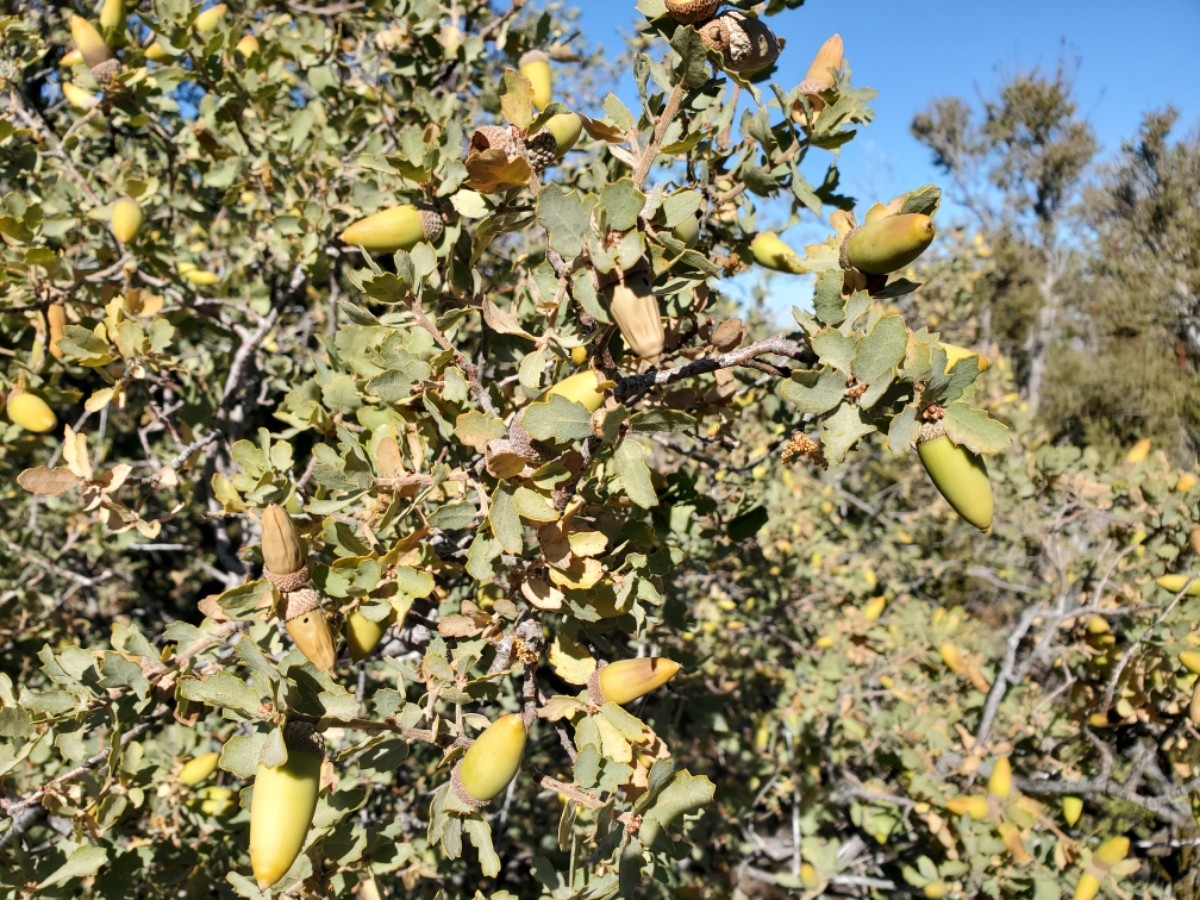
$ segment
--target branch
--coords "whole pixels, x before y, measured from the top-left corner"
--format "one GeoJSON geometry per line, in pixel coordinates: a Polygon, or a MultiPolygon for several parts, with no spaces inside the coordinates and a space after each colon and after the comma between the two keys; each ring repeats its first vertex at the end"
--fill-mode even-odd
{"type": "Polygon", "coordinates": [[[684,85],[682,80],[676,83],[661,113],[655,123],[650,143],[638,158],[632,177],[633,184],[636,189],[640,190],[658,153],[667,128],[677,113],[682,102],[684,94],[684,85]]]}
{"type": "Polygon", "coordinates": [[[776,336],[714,357],[705,358],[678,366],[625,377],[618,382],[614,392],[617,399],[622,401],[636,397],[655,387],[725,368],[746,364],[760,356],[774,354],[810,363],[816,359],[811,350],[803,345],[780,336],[776,336]]]}

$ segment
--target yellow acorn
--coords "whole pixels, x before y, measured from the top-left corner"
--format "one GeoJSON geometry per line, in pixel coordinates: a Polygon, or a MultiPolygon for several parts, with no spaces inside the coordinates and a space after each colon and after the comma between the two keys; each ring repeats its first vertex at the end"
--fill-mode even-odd
{"type": "Polygon", "coordinates": [[[518,772],[527,737],[523,716],[515,713],[502,716],[490,725],[467,750],[462,759],[455,768],[451,783],[459,798],[471,805],[483,805],[503,792],[518,772]]]}
{"type": "Polygon", "coordinates": [[[281,607],[286,629],[296,646],[315,667],[323,671],[331,671],[336,663],[336,655],[331,632],[317,593],[312,588],[302,588],[285,594],[281,607]]]}
{"type": "Polygon", "coordinates": [[[345,628],[346,643],[352,660],[359,662],[366,658],[378,645],[392,623],[393,617],[389,615],[378,621],[369,619],[357,608],[347,616],[345,628]]]}
{"type": "Polygon", "coordinates": [[[444,224],[440,216],[432,210],[423,210],[411,205],[403,205],[385,210],[359,220],[347,227],[339,236],[344,243],[360,246],[369,252],[395,252],[401,250],[409,251],[420,241],[436,242],[443,232],[444,224]]]}
{"type": "Polygon", "coordinates": [[[1157,578],[1156,583],[1165,590],[1177,594],[1187,588],[1185,596],[1200,596],[1200,575],[1182,574],[1167,574],[1157,578]]]}
{"type": "Polygon", "coordinates": [[[234,793],[230,788],[219,786],[208,786],[200,789],[197,793],[199,801],[198,808],[202,814],[212,817],[219,817],[228,815],[236,809],[237,803],[234,793]]]}
{"type": "Polygon", "coordinates": [[[44,433],[52,431],[57,425],[57,419],[55,414],[41,397],[18,388],[9,393],[6,403],[6,412],[11,421],[28,431],[36,433],[44,433]]]}
{"type": "MultiPolygon", "coordinates": [[[[836,84],[836,72],[842,68],[844,60],[844,44],[839,34],[834,34],[822,44],[814,58],[800,86],[802,92],[814,95],[832,89],[836,84]]],[[[813,107],[820,110],[825,104],[817,97],[813,107]],[[819,100],[820,106],[815,105],[819,100]]]]}
{"type": "Polygon", "coordinates": [[[254,876],[260,888],[265,889],[283,877],[296,859],[302,849],[315,812],[320,786],[320,775],[324,754],[323,740],[309,724],[289,721],[284,731],[288,752],[287,760],[279,766],[269,767],[261,763],[258,767],[251,802],[250,847],[249,852],[254,876]]]}
{"type": "Polygon", "coordinates": [[[1126,462],[1132,464],[1137,464],[1146,460],[1151,450],[1151,440],[1148,438],[1143,438],[1135,443],[1126,456],[1126,462]]]}
{"type": "Polygon", "coordinates": [[[173,58],[163,45],[156,40],[152,40],[143,50],[144,55],[147,60],[157,62],[163,62],[168,61],[173,58]]]}
{"type": "Polygon", "coordinates": [[[123,244],[133,240],[141,226],[143,219],[143,211],[137,202],[129,198],[123,198],[114,204],[111,215],[111,225],[114,236],[123,244]]]}
{"type": "Polygon", "coordinates": [[[63,55],[60,61],[60,66],[66,68],[70,68],[75,66],[84,64],[84,59],[82,53],[77,49],[72,49],[63,55]]]}
{"type": "Polygon", "coordinates": [[[1106,870],[1125,859],[1130,849],[1130,840],[1124,836],[1117,836],[1107,840],[1100,845],[1093,855],[1093,861],[1106,870]]]}
{"type": "Polygon", "coordinates": [[[922,890],[924,897],[928,900],[941,900],[946,897],[949,891],[949,886],[942,880],[927,883],[922,890]]]}
{"type": "Polygon", "coordinates": [[[947,372],[959,362],[969,358],[975,358],[978,362],[979,372],[986,371],[990,364],[989,360],[980,353],[957,345],[945,343],[939,343],[939,347],[945,352],[947,358],[946,367],[947,372]]]}
{"type": "Polygon", "coordinates": [[[873,622],[879,619],[886,607],[887,600],[885,596],[879,595],[870,599],[862,608],[862,613],[867,620],[873,622]]]}
{"type": "Polygon", "coordinates": [[[1100,889],[1101,883],[1095,874],[1085,871],[1080,876],[1073,896],[1073,900],[1094,900],[1100,889]]]}
{"type": "Polygon", "coordinates": [[[990,529],[993,519],[994,508],[992,492],[986,466],[981,457],[949,439],[940,423],[926,423],[922,428],[917,448],[920,459],[935,486],[960,516],[984,532],[990,529]]]}
{"type": "Polygon", "coordinates": [[[946,801],[945,808],[956,816],[967,815],[974,820],[981,821],[987,818],[989,814],[989,805],[986,797],[978,795],[956,797],[946,801]]]}
{"type": "Polygon", "coordinates": [[[531,50],[522,55],[518,64],[520,74],[530,81],[532,88],[532,94],[533,104],[539,109],[543,109],[548,106],[552,98],[552,77],[549,56],[540,50],[531,50]]]}
{"type": "Polygon", "coordinates": [[[905,267],[917,259],[931,243],[935,233],[933,222],[930,216],[914,213],[891,216],[867,223],[850,234],[843,247],[844,260],[850,266],[868,274],[887,274],[905,267]]]}
{"type": "Polygon", "coordinates": [[[125,0],[105,0],[99,16],[100,31],[109,46],[116,46],[124,43],[124,37],[126,18],[125,0]]]}
{"type": "Polygon", "coordinates": [[[217,768],[219,753],[214,751],[200,755],[186,763],[179,772],[178,779],[181,784],[190,787],[194,787],[210,777],[217,768]]]}
{"type": "Polygon", "coordinates": [[[556,152],[560,158],[576,144],[582,132],[582,119],[578,114],[571,112],[553,115],[546,123],[544,127],[552,134],[555,140],[556,152]]]}
{"type": "Polygon", "coordinates": [[[225,3],[218,3],[200,13],[194,21],[194,28],[198,33],[203,34],[211,31],[215,29],[229,9],[225,3]]]}
{"type": "Polygon", "coordinates": [[[179,264],[178,269],[183,278],[192,284],[198,286],[210,286],[219,282],[220,278],[217,274],[210,271],[197,269],[194,265],[186,269],[183,264],[179,264]]]}
{"type": "Polygon", "coordinates": [[[1194,651],[1181,651],[1178,656],[1180,663],[1186,667],[1191,673],[1200,674],[1200,652],[1194,651]]]}
{"type": "Polygon", "coordinates": [[[72,38],[85,63],[92,69],[112,58],[112,54],[100,33],[90,22],[77,15],[72,15],[69,22],[72,38]]]}
{"type": "Polygon", "coordinates": [[[622,705],[633,701],[656,689],[671,679],[681,667],[679,663],[664,658],[636,658],[618,661],[603,667],[594,672],[588,682],[589,696],[596,705],[602,705],[606,702],[622,705]]]}
{"type": "Polygon", "coordinates": [[[1062,798],[1061,805],[1064,820],[1069,827],[1074,826],[1079,819],[1082,813],[1084,804],[1082,798],[1072,795],[1067,795],[1062,798]]]}
{"type": "Polygon", "coordinates": [[[61,89],[64,96],[70,106],[78,110],[85,111],[97,106],[99,102],[99,97],[71,82],[62,82],[61,89]]]}
{"type": "Polygon", "coordinates": [[[630,348],[642,359],[654,360],[661,354],[665,341],[665,334],[656,297],[652,289],[647,273],[639,271],[627,273],[625,279],[606,288],[610,313],[630,348]]]}
{"type": "Polygon", "coordinates": [[[582,346],[578,346],[571,348],[570,355],[572,362],[577,366],[581,366],[587,361],[588,355],[586,347],[582,346]]]}
{"type": "Polygon", "coordinates": [[[597,411],[603,404],[606,392],[601,386],[606,380],[602,373],[592,368],[571,375],[551,387],[546,393],[546,397],[561,396],[570,401],[581,404],[591,412],[597,411]]]}
{"type": "Polygon", "coordinates": [[[247,60],[251,59],[260,52],[260,44],[256,36],[251,34],[247,34],[240,39],[235,46],[235,52],[247,60]]]}
{"type": "Polygon", "coordinates": [[[798,274],[805,274],[808,270],[800,256],[776,234],[772,232],[759,232],[751,241],[749,247],[752,256],[758,264],[776,271],[798,274]]]}
{"type": "Polygon", "coordinates": [[[1200,728],[1200,679],[1193,688],[1193,692],[1189,706],[1189,718],[1194,726],[1200,728]]]}
{"type": "Polygon", "coordinates": [[[967,668],[959,650],[953,643],[946,642],[939,646],[938,652],[943,661],[950,670],[956,674],[962,675],[966,672],[967,668]]]}
{"type": "Polygon", "coordinates": [[[47,309],[46,313],[48,328],[48,334],[47,347],[49,352],[55,359],[62,361],[64,357],[61,342],[66,324],[66,315],[65,306],[61,303],[51,303],[47,309]]]}
{"type": "Polygon", "coordinates": [[[1002,800],[1008,798],[1012,792],[1013,778],[1010,760],[1006,757],[1001,757],[996,761],[988,781],[988,793],[1002,800]]]}
{"type": "Polygon", "coordinates": [[[1187,493],[1200,482],[1200,477],[1193,473],[1188,472],[1180,475],[1176,482],[1174,490],[1179,493],[1187,493]]]}

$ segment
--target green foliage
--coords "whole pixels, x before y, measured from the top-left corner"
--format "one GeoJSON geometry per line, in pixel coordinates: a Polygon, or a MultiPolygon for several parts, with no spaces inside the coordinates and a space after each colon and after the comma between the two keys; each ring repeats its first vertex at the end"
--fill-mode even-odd
{"type": "MultiPolygon", "coordinates": [[[[840,247],[851,225],[832,154],[870,120],[871,90],[853,86],[849,66],[820,100],[768,80],[733,77],[653,0],[633,57],[639,108],[588,89],[604,62],[568,41],[571,18],[510,7],[373,0],[352,11],[247,1],[201,32],[185,0],[144,0],[129,11],[115,71],[58,67],[71,39],[60,9],[31,0],[1,22],[4,101],[0,130],[2,386],[45,398],[64,424],[42,435],[5,420],[0,430],[2,662],[0,666],[0,887],[17,896],[261,896],[248,866],[249,779],[285,759],[284,722],[310,722],[326,739],[321,793],[305,847],[275,889],[331,896],[716,896],[853,889],[884,896],[945,882],[958,896],[1050,895],[1086,867],[1095,838],[1167,828],[1191,838],[1189,676],[1176,659],[1195,640],[1181,600],[1152,586],[1157,575],[1194,568],[1199,493],[1179,487],[1161,458],[1116,465],[1098,451],[1041,446],[1001,356],[984,377],[975,358],[950,365],[934,321],[981,278],[978,254],[934,262],[946,276],[928,293],[912,270],[890,279],[841,268],[840,247]],[[309,549],[308,578],[336,635],[351,614],[394,623],[373,656],[319,671],[281,627],[294,591],[261,577],[261,510],[281,504],[309,549]],[[795,327],[776,334],[722,295],[722,280],[744,271],[759,217],[825,215],[834,234],[804,252],[814,292],[796,302],[795,327]],[[941,418],[953,439],[991,457],[999,515],[989,538],[958,521],[924,478],[911,447],[921,422],[941,418]],[[529,732],[521,773],[489,807],[469,804],[449,784],[462,749],[504,712],[521,712],[529,732]],[[445,228],[408,250],[373,258],[335,238],[352,222],[403,203],[440,216],[445,228]],[[647,270],[667,337],[661,359],[638,361],[608,311],[607,287],[647,270]],[[674,680],[625,708],[596,700],[588,680],[607,661],[651,655],[683,663],[674,680]],[[998,756],[1012,758],[1017,789],[977,819],[949,813],[947,801],[975,793],[998,756]],[[536,131],[567,108],[583,113],[586,138],[560,162],[537,157],[536,131]],[[549,50],[559,86],[540,112],[515,63],[529,49],[549,50]],[[611,393],[596,412],[548,390],[573,372],[594,367],[611,393]],[[145,213],[137,235],[115,241],[109,212],[125,196],[145,213]],[[1064,831],[1048,800],[1067,793],[1086,799],[1084,818],[1064,831]],[[218,751],[219,770],[199,786],[178,779],[186,761],[218,751]],[[81,111],[62,99],[67,78],[97,98],[81,111]],[[699,243],[687,247],[670,232],[699,212],[699,243]],[[147,61],[151,32],[166,57],[147,61]]],[[[925,185],[876,213],[936,212],[941,192],[925,185]]],[[[1140,849],[1107,874],[1114,885],[1143,868],[1140,849]]]]}

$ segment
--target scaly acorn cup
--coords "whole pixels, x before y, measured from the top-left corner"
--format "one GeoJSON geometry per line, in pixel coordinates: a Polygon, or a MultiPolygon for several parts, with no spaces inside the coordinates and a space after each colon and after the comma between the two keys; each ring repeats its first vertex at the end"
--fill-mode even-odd
{"type": "Polygon", "coordinates": [[[95,68],[112,58],[112,54],[100,33],[90,22],[77,15],[72,15],[69,22],[72,38],[84,61],[91,68],[95,68]]]}
{"type": "Polygon", "coordinates": [[[190,787],[194,787],[210,777],[217,768],[219,753],[214,751],[200,755],[186,763],[179,772],[178,779],[181,784],[190,787]]]}
{"type": "Polygon", "coordinates": [[[572,112],[556,114],[547,120],[544,127],[554,137],[557,157],[561,158],[577,143],[582,131],[582,118],[577,114],[572,112]]]}
{"type": "Polygon", "coordinates": [[[308,581],[309,573],[304,545],[289,514],[277,504],[272,503],[264,510],[262,522],[262,552],[265,576],[277,590],[284,594],[299,590],[308,581]]]}
{"type": "Polygon", "coordinates": [[[436,242],[445,228],[441,216],[431,210],[424,210],[412,205],[403,205],[385,210],[357,221],[345,229],[339,236],[344,243],[358,246],[369,252],[393,253],[400,250],[409,251],[420,241],[436,242]]]}
{"type": "Polygon", "coordinates": [[[588,369],[569,376],[551,387],[546,393],[546,397],[561,396],[570,401],[581,404],[591,412],[595,412],[604,404],[605,392],[601,386],[606,380],[602,373],[593,369],[588,369]]]}
{"type": "Polygon", "coordinates": [[[545,109],[552,100],[552,75],[549,56],[541,50],[531,50],[522,55],[518,63],[519,73],[530,81],[532,88],[532,99],[535,106],[539,109],[545,109]]]}
{"type": "Polygon", "coordinates": [[[57,425],[57,419],[55,414],[42,398],[21,389],[14,389],[8,396],[6,403],[6,412],[11,421],[28,431],[36,433],[46,433],[52,431],[57,425]]]}
{"type": "Polygon", "coordinates": [[[526,728],[521,714],[514,713],[500,717],[487,728],[468,749],[455,768],[451,780],[452,788],[459,799],[471,806],[482,806],[503,792],[516,775],[520,766],[527,738],[526,728]]]}
{"type": "Polygon", "coordinates": [[[772,232],[760,232],[751,241],[749,247],[750,253],[758,264],[770,269],[777,271],[795,274],[802,274],[808,271],[799,255],[776,234],[772,232]]]}
{"type": "Polygon", "coordinates": [[[699,28],[700,37],[707,48],[721,54],[723,67],[729,71],[743,73],[754,72],[771,66],[778,57],[780,50],[779,42],[768,26],[760,19],[735,10],[728,10],[699,28]]]}
{"type": "Polygon", "coordinates": [[[331,671],[336,663],[336,653],[331,632],[317,593],[310,587],[284,594],[282,606],[286,629],[296,646],[315,667],[323,671],[331,671]]]}
{"type": "Polygon", "coordinates": [[[844,241],[841,252],[843,267],[852,267],[864,273],[881,275],[891,273],[908,265],[918,258],[931,243],[935,233],[933,222],[929,216],[915,213],[891,216],[868,223],[854,231],[844,241]]]}
{"type": "Polygon", "coordinates": [[[368,619],[357,608],[347,616],[345,627],[346,644],[353,661],[360,662],[374,651],[393,622],[393,615],[389,615],[378,621],[368,619]]]}
{"type": "Polygon", "coordinates": [[[113,234],[122,244],[130,242],[136,235],[139,230],[143,220],[143,212],[139,204],[130,198],[123,198],[114,204],[111,216],[111,223],[113,234]]]}
{"type": "Polygon", "coordinates": [[[657,658],[637,658],[619,661],[605,666],[592,674],[587,683],[589,697],[595,705],[601,706],[606,702],[623,705],[639,698],[665,684],[680,670],[680,664],[669,659],[657,658]]]}
{"type": "Polygon", "coordinates": [[[605,291],[608,296],[610,313],[628,344],[640,358],[651,361],[661,355],[665,341],[665,333],[660,314],[658,302],[645,272],[627,273],[625,280],[609,286],[605,291]]]}
{"type": "Polygon", "coordinates": [[[686,25],[705,22],[712,18],[723,0],[666,0],[666,9],[677,22],[686,25]]]}
{"type": "Polygon", "coordinates": [[[990,530],[994,512],[993,496],[986,466],[981,457],[950,440],[940,422],[922,424],[917,450],[921,461],[935,486],[960,516],[984,532],[990,530]]]}
{"type": "Polygon", "coordinates": [[[283,729],[289,757],[282,765],[271,767],[259,763],[251,801],[250,856],[253,874],[261,890],[281,879],[300,854],[314,815],[320,786],[320,775],[324,754],[323,740],[309,724],[291,721],[283,729]]]}

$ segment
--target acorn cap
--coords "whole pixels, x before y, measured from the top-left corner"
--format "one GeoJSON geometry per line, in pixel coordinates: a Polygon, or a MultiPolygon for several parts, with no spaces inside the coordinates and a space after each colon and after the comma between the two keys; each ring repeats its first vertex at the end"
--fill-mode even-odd
{"type": "Polygon", "coordinates": [[[294,751],[308,752],[320,756],[324,756],[325,748],[324,739],[311,723],[301,721],[291,720],[285,724],[283,731],[284,740],[289,752],[294,751]]]}
{"type": "Polygon", "coordinates": [[[701,27],[699,31],[702,41],[707,48],[721,54],[724,66],[727,70],[737,72],[753,72],[773,65],[780,52],[778,40],[768,26],[758,18],[749,16],[736,10],[728,10],[701,27]]]}
{"type": "MultiPolygon", "coordinates": [[[[297,573],[306,568],[306,557],[300,537],[291,518],[285,510],[277,504],[272,503],[264,511],[262,521],[262,552],[264,567],[268,575],[285,576],[297,573]]],[[[277,586],[281,591],[296,590],[300,585],[290,589],[277,586]]]]}

